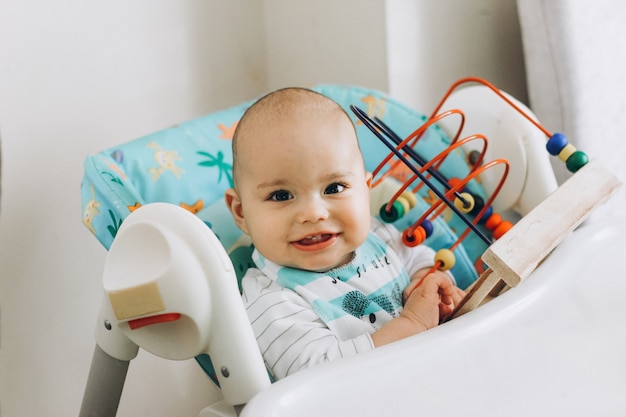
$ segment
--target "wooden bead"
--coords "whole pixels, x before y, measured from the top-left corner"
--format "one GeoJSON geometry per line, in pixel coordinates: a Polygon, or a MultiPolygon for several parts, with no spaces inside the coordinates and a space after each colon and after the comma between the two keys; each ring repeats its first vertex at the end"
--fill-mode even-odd
{"type": "Polygon", "coordinates": [[[566,161],[566,166],[569,171],[573,173],[577,172],[581,168],[588,163],[589,160],[587,155],[584,152],[576,150],[566,161]]]}
{"type": "Polygon", "coordinates": [[[467,159],[469,163],[469,165],[474,166],[479,160],[481,156],[481,152],[477,150],[473,150],[469,152],[467,159]]]}
{"type": "Polygon", "coordinates": [[[546,144],[546,147],[549,153],[554,156],[557,156],[569,142],[567,138],[564,134],[560,133],[554,133],[549,139],[546,144]]]}
{"type": "Polygon", "coordinates": [[[493,208],[494,207],[490,206],[485,210],[485,212],[481,218],[480,217],[479,223],[484,224],[490,217],[493,213],[493,208]]]}
{"type": "Polygon", "coordinates": [[[421,223],[421,227],[425,230],[426,236],[426,237],[430,237],[431,236],[434,229],[434,227],[432,223],[427,219],[426,219],[421,223]]]}
{"type": "Polygon", "coordinates": [[[469,212],[469,214],[474,216],[478,214],[483,208],[485,203],[484,202],[483,198],[478,195],[472,195],[474,199],[474,205],[473,209],[469,212]]]}
{"type": "Polygon", "coordinates": [[[448,249],[440,249],[435,255],[434,259],[436,263],[438,262],[440,263],[439,270],[446,271],[454,267],[456,260],[454,253],[448,249]]]}
{"type": "Polygon", "coordinates": [[[500,215],[496,213],[494,213],[485,221],[485,226],[488,230],[493,231],[502,221],[502,219],[500,215]]]}
{"type": "Polygon", "coordinates": [[[400,203],[402,205],[404,214],[405,213],[407,213],[410,211],[411,207],[409,201],[401,196],[396,199],[396,202],[400,203]]]}
{"type": "Polygon", "coordinates": [[[499,239],[509,230],[513,227],[512,223],[508,221],[502,221],[495,229],[493,232],[493,235],[495,239],[499,239]]]}
{"type": "Polygon", "coordinates": [[[460,197],[455,198],[454,203],[455,207],[464,213],[469,213],[474,207],[474,199],[471,194],[467,192],[462,192],[464,193],[460,193],[460,197]]]}
{"type": "Polygon", "coordinates": [[[404,208],[401,202],[395,201],[391,206],[389,211],[387,211],[387,204],[382,205],[379,211],[379,215],[382,220],[387,223],[392,223],[404,216],[404,208]]]}
{"type": "Polygon", "coordinates": [[[400,198],[403,198],[408,201],[409,205],[411,209],[417,206],[417,198],[415,194],[411,192],[407,191],[403,191],[405,192],[401,193],[400,198]]]}
{"type": "Polygon", "coordinates": [[[402,234],[402,240],[405,245],[409,247],[414,247],[419,245],[423,243],[425,239],[425,233],[423,234],[416,230],[420,228],[419,227],[413,232],[409,232],[407,228],[402,234]]]}
{"type": "Polygon", "coordinates": [[[575,152],[576,152],[576,148],[572,145],[568,144],[559,152],[558,157],[561,161],[566,162],[569,157],[575,152]]]}
{"type": "Polygon", "coordinates": [[[427,236],[426,237],[426,232],[424,228],[422,226],[418,226],[414,231],[414,234],[419,242],[419,244],[423,243],[425,240],[427,236]]]}
{"type": "Polygon", "coordinates": [[[452,179],[451,177],[448,181],[449,186],[453,188],[460,184],[462,181],[461,179],[454,177],[452,179]]]}

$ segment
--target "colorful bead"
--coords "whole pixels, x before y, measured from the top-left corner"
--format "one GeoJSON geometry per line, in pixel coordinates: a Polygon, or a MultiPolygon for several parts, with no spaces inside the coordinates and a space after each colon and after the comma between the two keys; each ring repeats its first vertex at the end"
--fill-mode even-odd
{"type": "Polygon", "coordinates": [[[484,202],[483,198],[477,195],[472,195],[472,196],[474,200],[474,205],[473,209],[469,212],[469,214],[475,216],[482,210],[484,206],[484,202]]]}
{"type": "Polygon", "coordinates": [[[498,224],[493,232],[493,235],[495,239],[499,239],[508,231],[513,227],[512,223],[508,221],[502,221],[502,222],[498,224]]]}
{"type": "Polygon", "coordinates": [[[455,177],[448,179],[448,183],[451,188],[454,188],[459,185],[462,181],[461,179],[455,177]]]}
{"type": "Polygon", "coordinates": [[[471,150],[473,151],[469,152],[467,159],[469,163],[469,165],[474,166],[479,160],[481,156],[481,152],[477,150],[471,150]]]}
{"type": "Polygon", "coordinates": [[[567,138],[564,134],[560,133],[555,133],[547,140],[546,147],[549,153],[554,156],[557,156],[563,149],[569,143],[567,138]]]}
{"type": "Polygon", "coordinates": [[[573,173],[577,172],[581,168],[588,163],[589,159],[585,153],[581,151],[575,151],[566,161],[566,166],[569,171],[573,173]]]}
{"type": "Polygon", "coordinates": [[[424,229],[418,226],[413,232],[409,232],[409,229],[404,230],[402,234],[402,240],[405,245],[409,247],[414,247],[419,245],[423,243],[425,239],[426,235],[424,229]]]}
{"type": "Polygon", "coordinates": [[[434,229],[433,225],[430,220],[425,219],[421,224],[421,227],[425,230],[426,236],[426,237],[430,237],[432,234],[434,229]]]}
{"type": "Polygon", "coordinates": [[[397,203],[398,202],[402,205],[403,209],[403,213],[407,213],[410,211],[411,207],[409,201],[401,196],[396,199],[397,203]]]}
{"type": "Polygon", "coordinates": [[[417,198],[414,193],[407,191],[403,191],[405,192],[401,193],[400,198],[404,198],[409,204],[411,209],[417,206],[417,198]]]}
{"type": "Polygon", "coordinates": [[[576,152],[576,148],[572,145],[568,144],[559,152],[558,157],[561,161],[566,162],[569,157],[575,152],[576,152]]]}
{"type": "Polygon", "coordinates": [[[502,222],[502,218],[499,214],[495,213],[494,213],[486,220],[485,225],[486,228],[491,231],[495,230],[498,225],[502,222]]]}
{"type": "Polygon", "coordinates": [[[469,213],[474,207],[474,199],[471,194],[467,192],[460,193],[460,197],[455,198],[454,203],[455,207],[464,213],[469,213]]]}
{"type": "Polygon", "coordinates": [[[572,144],[569,144],[568,139],[561,133],[556,133],[551,136],[547,142],[546,147],[549,153],[559,157],[559,159],[566,163],[567,168],[570,172],[575,173],[582,167],[588,163],[589,159],[585,153],[576,149],[572,144]]]}
{"type": "Polygon", "coordinates": [[[379,212],[380,217],[384,222],[388,223],[392,223],[404,216],[404,208],[401,202],[395,201],[391,206],[389,211],[387,211],[387,204],[383,204],[380,209],[379,212]]]}
{"type": "Polygon", "coordinates": [[[479,223],[484,224],[490,217],[493,213],[493,208],[494,207],[490,206],[485,210],[485,212],[481,218],[480,217],[479,223]]]}
{"type": "Polygon", "coordinates": [[[446,271],[454,267],[456,260],[454,253],[448,249],[440,249],[435,255],[434,259],[436,263],[440,263],[439,270],[446,271]]]}
{"type": "Polygon", "coordinates": [[[426,237],[426,232],[424,228],[422,226],[418,226],[414,231],[414,235],[415,235],[420,244],[424,242],[427,236],[426,237]]]}

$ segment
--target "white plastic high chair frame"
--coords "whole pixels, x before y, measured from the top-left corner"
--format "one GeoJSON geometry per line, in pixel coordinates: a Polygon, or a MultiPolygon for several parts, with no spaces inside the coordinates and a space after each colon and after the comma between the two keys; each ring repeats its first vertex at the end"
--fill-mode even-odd
{"type": "MultiPolygon", "coordinates": [[[[426,399],[413,400],[420,389],[432,396],[429,384],[450,382],[432,367],[435,363],[444,368],[447,359],[457,366],[469,352],[458,345],[470,346],[469,353],[481,350],[493,353],[485,336],[491,329],[499,333],[494,343],[510,357],[525,347],[504,346],[511,337],[503,323],[508,320],[523,330],[527,324],[514,317],[524,303],[536,303],[542,284],[535,281],[523,291],[510,291],[478,310],[425,333],[362,356],[307,370],[271,385],[246,316],[228,255],[210,230],[192,213],[170,204],[153,203],[136,210],[122,224],[108,254],[103,281],[105,293],[96,333],[97,346],[80,416],[114,416],[129,362],[141,347],[159,356],[170,359],[184,359],[208,352],[219,375],[224,401],[202,411],[199,416],[312,415],[414,415],[416,407],[449,416],[453,407],[442,413],[439,397],[438,409],[426,399]],[[395,387],[384,395],[377,395],[377,388],[385,385],[395,387]],[[129,327],[129,319],[141,311],[143,318],[129,327]],[[368,369],[367,374],[361,371],[365,363],[368,369]],[[420,370],[417,377],[409,369],[420,370]]],[[[496,156],[512,160],[511,187],[507,186],[498,203],[500,210],[513,210],[525,216],[496,248],[490,247],[487,264],[497,270],[495,276],[513,287],[526,278],[556,245],[619,186],[619,182],[594,162],[568,185],[555,192],[556,184],[540,134],[484,89],[479,87],[465,90],[451,96],[447,105],[462,108],[475,123],[465,128],[481,132],[500,145],[494,147],[489,158],[496,156]],[[581,206],[575,207],[554,226],[546,225],[545,215],[571,197],[572,190],[586,186],[581,206]],[[533,241],[537,250],[526,257],[511,256],[524,233],[518,230],[539,224],[543,231],[533,241]],[[592,187],[593,181],[601,181],[600,187],[592,187]],[[537,244],[537,240],[549,240],[545,245],[537,244]]],[[[483,291],[469,309],[473,309],[487,294],[483,291]]],[[[497,401],[494,410],[512,412],[497,401]]],[[[463,386],[455,383],[453,393],[463,392],[463,386]]],[[[494,366],[487,366],[485,371],[497,376],[494,366]]],[[[481,371],[475,368],[468,372],[480,375],[481,371]]],[[[485,288],[490,289],[495,283],[490,281],[485,288]]]]}

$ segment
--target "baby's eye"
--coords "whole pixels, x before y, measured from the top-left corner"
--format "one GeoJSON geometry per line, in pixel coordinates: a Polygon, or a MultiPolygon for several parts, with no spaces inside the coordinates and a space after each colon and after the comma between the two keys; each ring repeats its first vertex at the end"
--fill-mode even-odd
{"type": "Polygon", "coordinates": [[[292,199],[293,197],[290,192],[289,192],[285,190],[277,190],[279,191],[272,192],[269,197],[269,200],[276,201],[286,201],[292,199]]]}
{"type": "Polygon", "coordinates": [[[337,183],[332,183],[334,184],[330,184],[325,190],[324,193],[327,194],[333,194],[340,193],[346,189],[346,185],[345,184],[337,183]]]}

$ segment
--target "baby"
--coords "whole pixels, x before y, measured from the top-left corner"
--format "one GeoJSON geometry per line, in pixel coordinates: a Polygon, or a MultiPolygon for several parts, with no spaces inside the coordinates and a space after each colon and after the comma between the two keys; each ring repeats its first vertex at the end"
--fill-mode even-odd
{"type": "Polygon", "coordinates": [[[450,313],[465,294],[454,285],[450,275],[439,271],[428,274],[433,264],[434,251],[423,245],[411,248],[402,244],[400,234],[394,227],[371,218],[369,204],[371,173],[366,172],[354,125],[344,110],[333,101],[315,92],[300,88],[287,88],[270,93],[251,106],[240,120],[233,139],[233,167],[234,187],[225,192],[226,202],[239,228],[251,238],[255,248],[253,258],[257,268],[250,268],[242,282],[243,298],[255,334],[266,364],[275,377],[281,378],[303,368],[367,351],[437,326],[441,317],[450,313]]]}

